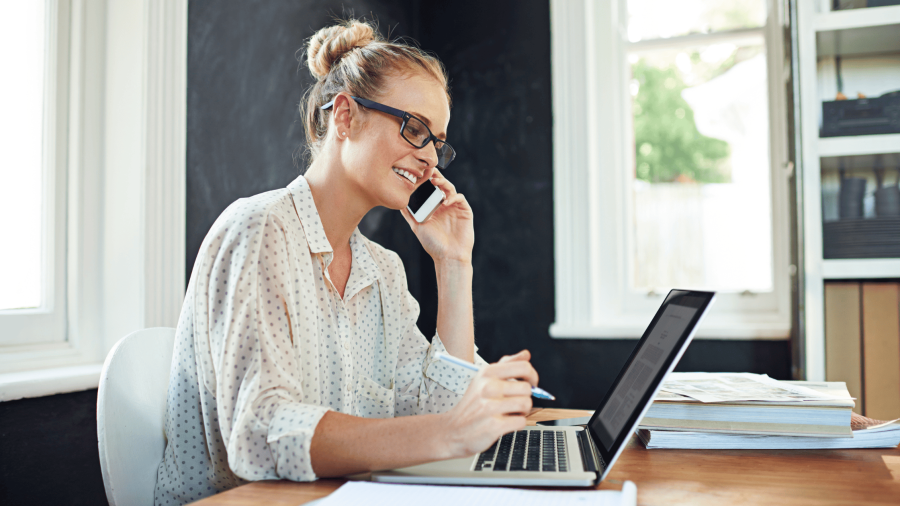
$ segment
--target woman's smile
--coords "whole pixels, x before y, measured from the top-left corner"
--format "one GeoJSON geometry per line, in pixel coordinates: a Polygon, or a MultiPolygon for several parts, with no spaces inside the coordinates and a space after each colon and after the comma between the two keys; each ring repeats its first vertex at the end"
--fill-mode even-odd
{"type": "Polygon", "coordinates": [[[406,184],[413,188],[414,188],[419,178],[414,174],[408,171],[396,167],[392,167],[393,172],[406,184]]]}

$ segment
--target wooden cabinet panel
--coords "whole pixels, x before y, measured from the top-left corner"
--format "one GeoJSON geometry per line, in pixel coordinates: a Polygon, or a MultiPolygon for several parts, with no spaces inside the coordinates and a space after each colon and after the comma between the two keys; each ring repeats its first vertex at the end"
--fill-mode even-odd
{"type": "Polygon", "coordinates": [[[886,420],[900,418],[900,282],[867,282],[862,284],[862,304],[863,368],[865,407],[865,415],[874,418],[886,420]]]}

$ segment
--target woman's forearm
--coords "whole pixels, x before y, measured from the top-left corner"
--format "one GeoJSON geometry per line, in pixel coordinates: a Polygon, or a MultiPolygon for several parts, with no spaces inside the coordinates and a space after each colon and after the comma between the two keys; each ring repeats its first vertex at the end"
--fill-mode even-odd
{"type": "Polygon", "coordinates": [[[473,270],[471,262],[451,260],[435,262],[438,290],[438,300],[437,331],[443,344],[449,353],[459,358],[472,362],[474,361],[474,331],[472,301],[472,282],[473,270]]]}
{"type": "Polygon", "coordinates": [[[330,411],[317,424],[310,446],[310,454],[314,471],[318,477],[329,477],[403,467],[454,457],[451,447],[443,436],[447,430],[447,416],[434,414],[383,419],[368,419],[330,411]]]}

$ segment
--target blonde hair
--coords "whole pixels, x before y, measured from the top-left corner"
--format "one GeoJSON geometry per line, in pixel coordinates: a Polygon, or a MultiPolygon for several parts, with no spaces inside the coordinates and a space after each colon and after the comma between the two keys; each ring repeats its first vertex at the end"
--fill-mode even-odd
{"type": "Polygon", "coordinates": [[[434,78],[443,86],[449,101],[448,78],[443,64],[435,57],[415,46],[398,40],[386,41],[370,23],[354,19],[349,19],[336,25],[320,29],[309,40],[307,46],[307,64],[312,75],[318,80],[305,94],[305,105],[301,102],[300,111],[305,118],[305,127],[308,152],[312,161],[320,151],[326,137],[331,110],[324,111],[319,108],[333,99],[336,94],[345,91],[354,96],[374,100],[379,97],[388,77],[416,71],[422,71],[434,78]]]}

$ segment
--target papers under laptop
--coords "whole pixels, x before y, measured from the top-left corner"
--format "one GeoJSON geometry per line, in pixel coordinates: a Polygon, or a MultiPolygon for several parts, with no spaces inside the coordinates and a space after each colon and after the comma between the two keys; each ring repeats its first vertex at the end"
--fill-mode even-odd
{"type": "Polygon", "coordinates": [[[664,378],[675,366],[692,339],[698,325],[716,296],[711,292],[672,290],[664,301],[587,425],[572,427],[537,426],[507,434],[479,455],[372,473],[372,480],[378,482],[460,485],[569,486],[592,486],[606,477],[656,395],[664,378]]]}

